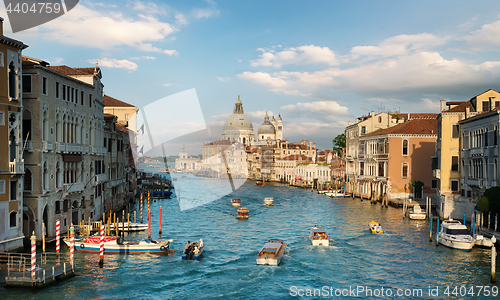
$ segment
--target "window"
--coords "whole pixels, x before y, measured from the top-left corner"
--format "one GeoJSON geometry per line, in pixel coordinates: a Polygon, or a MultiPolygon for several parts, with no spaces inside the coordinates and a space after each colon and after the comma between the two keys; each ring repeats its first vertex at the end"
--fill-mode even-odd
{"type": "Polygon", "coordinates": [[[482,104],[482,110],[483,112],[488,111],[490,111],[489,102],[490,101],[483,101],[482,104]]]}
{"type": "Polygon", "coordinates": [[[382,118],[380,115],[378,118],[378,123],[381,123],[382,122],[382,118]]]}
{"type": "Polygon", "coordinates": [[[9,65],[8,77],[9,83],[9,94],[8,92],[9,97],[13,99],[17,98],[17,89],[16,87],[18,83],[16,79],[17,77],[16,70],[15,72],[16,67],[14,65],[12,61],[9,65]]]}
{"type": "Polygon", "coordinates": [[[10,184],[10,201],[17,200],[17,181],[11,181],[10,184]]]}
{"type": "Polygon", "coordinates": [[[363,126],[361,128],[361,134],[366,134],[366,128],[367,127],[363,126]]]}
{"type": "Polygon", "coordinates": [[[56,82],[55,88],[55,92],[56,98],[59,98],[59,89],[60,83],[58,82],[56,82]]]}
{"type": "Polygon", "coordinates": [[[500,101],[495,101],[495,105],[494,103],[495,107],[495,108],[499,106],[500,106],[500,101]]]}
{"type": "Polygon", "coordinates": [[[459,125],[457,124],[453,124],[452,127],[452,138],[459,138],[459,125]]]}
{"type": "Polygon", "coordinates": [[[484,139],[485,145],[487,148],[488,144],[488,129],[486,129],[484,133],[484,139]]]}
{"type": "Polygon", "coordinates": [[[58,214],[61,212],[60,203],[60,201],[55,201],[55,213],[58,214]]]}
{"type": "Polygon", "coordinates": [[[0,52],[0,67],[3,67],[4,65],[4,53],[2,52],[0,52]]]}
{"type": "Polygon", "coordinates": [[[83,107],[84,103],[84,91],[81,91],[81,104],[83,107]]]}
{"type": "Polygon", "coordinates": [[[454,192],[458,192],[459,190],[459,181],[457,180],[451,180],[451,190],[454,192]]]}
{"type": "Polygon", "coordinates": [[[5,180],[0,180],[0,194],[5,194],[5,180]]]}
{"type": "Polygon", "coordinates": [[[13,227],[17,227],[17,211],[14,211],[10,213],[10,225],[11,229],[13,227]]]}
{"type": "Polygon", "coordinates": [[[92,107],[92,96],[93,95],[89,94],[89,106],[92,107]]]}
{"type": "Polygon", "coordinates": [[[125,114],[125,120],[129,120],[129,114],[125,114]]]}
{"type": "Polygon", "coordinates": [[[498,128],[495,127],[493,134],[494,134],[493,141],[493,145],[495,145],[495,147],[498,143],[498,139],[497,141],[498,135],[498,128]]]}
{"type": "Polygon", "coordinates": [[[402,164],[402,178],[407,178],[408,176],[408,162],[407,164],[406,162],[402,164]]]}
{"type": "Polygon", "coordinates": [[[457,156],[452,156],[452,160],[451,171],[458,171],[459,169],[459,157],[457,156]]]}
{"type": "Polygon", "coordinates": [[[469,191],[471,190],[467,191],[467,197],[471,197],[471,191],[469,191]]]}
{"type": "MultiPolygon", "coordinates": [[[[75,99],[75,90],[72,86],[70,94],[71,96],[71,102],[76,102],[75,99]]],[[[68,87],[68,91],[69,93],[69,89],[68,87]]]]}
{"type": "Polygon", "coordinates": [[[45,77],[43,77],[42,80],[42,92],[45,96],[46,95],[48,94],[47,89],[47,80],[49,80],[45,77]]]}
{"type": "Polygon", "coordinates": [[[30,170],[30,169],[25,168],[24,183],[24,190],[26,191],[30,191],[32,188],[32,174],[30,170]]]}
{"type": "Polygon", "coordinates": [[[436,189],[437,187],[437,179],[432,179],[431,182],[431,189],[436,189]]]}
{"type": "Polygon", "coordinates": [[[1,126],[5,125],[5,113],[4,111],[0,111],[0,125],[3,125],[1,126]]]}
{"type": "Polygon", "coordinates": [[[402,156],[403,155],[405,156],[408,155],[408,140],[403,140],[402,156]]]}
{"type": "Polygon", "coordinates": [[[66,85],[63,84],[62,89],[63,93],[62,98],[64,100],[66,100],[66,85]]]}
{"type": "Polygon", "coordinates": [[[378,165],[378,175],[379,177],[383,177],[384,175],[384,167],[385,163],[381,162],[379,162],[378,165]]]}
{"type": "Polygon", "coordinates": [[[22,78],[23,89],[23,93],[32,93],[31,79],[31,75],[23,75],[22,78]]]}
{"type": "Polygon", "coordinates": [[[364,175],[364,162],[360,162],[359,171],[360,175],[364,175]]]}

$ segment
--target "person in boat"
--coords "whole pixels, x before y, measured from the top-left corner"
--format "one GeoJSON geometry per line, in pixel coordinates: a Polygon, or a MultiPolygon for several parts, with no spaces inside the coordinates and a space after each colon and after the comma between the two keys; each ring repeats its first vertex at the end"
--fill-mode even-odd
{"type": "Polygon", "coordinates": [[[379,224],[375,226],[375,230],[377,233],[381,231],[381,227],[380,224],[379,224]]]}
{"type": "Polygon", "coordinates": [[[188,241],[185,245],[184,249],[186,254],[187,254],[189,249],[191,245],[190,241],[188,241]]]}
{"type": "Polygon", "coordinates": [[[194,251],[193,250],[194,255],[198,255],[200,251],[199,250],[197,246],[195,246],[194,251]]]}
{"type": "Polygon", "coordinates": [[[203,248],[203,241],[200,237],[200,241],[199,246],[201,248],[203,248]]]}

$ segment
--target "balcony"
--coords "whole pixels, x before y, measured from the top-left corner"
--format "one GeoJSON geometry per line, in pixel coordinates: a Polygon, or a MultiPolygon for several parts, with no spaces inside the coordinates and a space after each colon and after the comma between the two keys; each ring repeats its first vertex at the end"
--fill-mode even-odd
{"type": "Polygon", "coordinates": [[[31,140],[27,140],[26,145],[25,143],[24,151],[33,152],[33,141],[31,140]]]}
{"type": "Polygon", "coordinates": [[[70,193],[82,192],[84,189],[84,183],[82,182],[77,182],[75,183],[70,183],[64,184],[64,191],[70,193]]]}
{"type": "Polygon", "coordinates": [[[107,174],[103,173],[104,174],[99,174],[95,176],[93,181],[93,185],[101,184],[102,183],[107,182],[108,178],[107,180],[107,174]]]}
{"type": "Polygon", "coordinates": [[[438,178],[436,179],[440,179],[440,169],[436,169],[432,170],[433,172],[433,177],[438,178]]]}
{"type": "Polygon", "coordinates": [[[9,172],[12,174],[24,174],[24,160],[20,161],[9,162],[9,172]]]}
{"type": "Polygon", "coordinates": [[[91,146],[92,148],[92,153],[95,154],[99,154],[98,150],[99,152],[99,150],[98,146],[91,146]]]}
{"type": "Polygon", "coordinates": [[[48,141],[44,140],[43,142],[42,140],[42,151],[44,152],[53,151],[54,147],[54,143],[52,141],[48,141]]]}
{"type": "Polygon", "coordinates": [[[470,154],[472,155],[476,155],[476,156],[484,154],[483,153],[483,148],[474,148],[470,150],[470,154]]]}

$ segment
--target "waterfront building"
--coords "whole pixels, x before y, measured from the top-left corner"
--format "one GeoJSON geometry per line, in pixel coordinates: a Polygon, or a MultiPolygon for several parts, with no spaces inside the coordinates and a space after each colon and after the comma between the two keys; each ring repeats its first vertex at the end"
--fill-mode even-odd
{"type": "Polygon", "coordinates": [[[201,164],[201,159],[197,158],[190,158],[188,157],[188,153],[186,152],[184,146],[179,154],[179,159],[178,157],[175,161],[175,167],[176,171],[181,172],[194,172],[198,171],[201,167],[200,162],[201,164]]]}
{"type": "MultiPolygon", "coordinates": [[[[109,114],[113,115],[117,117],[116,122],[119,124],[128,128],[129,133],[137,133],[136,114],[139,109],[133,105],[114,98],[107,95],[103,95],[104,110],[104,114],[109,114]]],[[[132,141],[135,146],[137,142],[134,134],[134,138],[132,141]]]]}
{"type": "Polygon", "coordinates": [[[387,194],[388,199],[407,198],[423,198],[427,196],[435,197],[435,179],[430,168],[431,160],[435,153],[435,144],[437,136],[437,119],[432,117],[411,119],[389,128],[377,130],[371,133],[359,137],[358,161],[359,174],[357,180],[356,193],[363,197],[378,200],[387,194]],[[424,182],[423,188],[418,190],[413,188],[412,184],[418,181],[424,182]]]}
{"type": "Polygon", "coordinates": [[[29,57],[23,57],[23,96],[25,100],[23,114],[23,140],[27,141],[24,148],[25,170],[23,228],[25,235],[29,237],[34,230],[38,239],[42,238],[42,221],[46,227],[46,235],[50,237],[55,236],[55,223],[59,219],[62,233],[66,233],[71,224],[77,224],[82,220],[99,219],[104,211],[103,193],[108,180],[104,160],[107,151],[103,144],[103,131],[104,123],[102,98],[103,94],[102,74],[98,66],[87,68],[73,68],[66,66],[50,66],[47,62],[29,57]]]}
{"type": "Polygon", "coordinates": [[[23,151],[24,143],[22,114],[23,116],[22,81],[22,50],[26,49],[28,46],[19,41],[10,38],[3,35],[3,18],[0,18],[0,252],[16,249],[23,246],[23,239],[25,235],[30,236],[29,232],[23,234],[23,208],[24,172],[25,174],[23,151]]]}
{"type": "MultiPolygon", "coordinates": [[[[104,183],[97,182],[98,184],[95,190],[95,197],[100,197],[102,193],[104,198],[102,211],[107,213],[112,212],[124,206],[128,200],[133,199],[134,193],[129,190],[129,185],[134,183],[133,178],[127,174],[134,173],[132,169],[133,163],[130,166],[130,147],[128,130],[126,126],[117,122],[117,116],[109,114],[104,114],[104,126],[103,130],[104,138],[104,172],[105,176],[102,176],[104,183]]],[[[101,203],[96,203],[91,201],[91,205],[101,205],[101,203]]]]}
{"type": "Polygon", "coordinates": [[[229,140],[218,140],[204,144],[203,149],[202,159],[199,172],[197,173],[203,176],[217,178],[227,178],[229,173],[231,174],[232,178],[248,178],[247,155],[244,145],[238,142],[232,142],[229,140]]]}
{"type": "MultiPolygon", "coordinates": [[[[461,179],[463,173],[462,169],[465,164],[465,158],[460,158],[461,154],[460,141],[460,121],[480,113],[489,112],[491,108],[500,105],[500,93],[491,89],[474,97],[467,101],[441,101],[441,112],[438,117],[438,138],[436,142],[436,156],[434,159],[432,167],[438,180],[436,193],[438,198],[437,206],[439,215],[443,218],[451,217],[456,218],[463,217],[463,214],[470,210],[472,198],[464,198],[465,194],[465,188],[464,183],[461,179]]],[[[476,158],[475,163],[484,162],[484,158],[482,154],[476,158]]],[[[482,163],[477,165],[480,170],[484,170],[482,163]]],[[[477,192],[484,189],[478,185],[477,192]]],[[[471,193],[472,197],[472,189],[469,185],[467,188],[471,193]]],[[[484,128],[478,132],[483,133],[484,128]]],[[[493,160],[488,163],[493,163],[493,160]]]]}

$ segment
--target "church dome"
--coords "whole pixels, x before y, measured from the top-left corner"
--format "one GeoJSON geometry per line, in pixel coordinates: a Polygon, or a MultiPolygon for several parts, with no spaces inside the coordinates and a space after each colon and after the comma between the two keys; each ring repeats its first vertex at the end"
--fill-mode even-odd
{"type": "Polygon", "coordinates": [[[276,132],[274,125],[269,121],[269,118],[266,111],[266,114],[264,122],[260,125],[258,129],[258,133],[259,135],[264,134],[275,134],[276,132]]]}
{"type": "Polygon", "coordinates": [[[236,101],[235,106],[233,112],[233,114],[229,116],[226,120],[224,125],[224,129],[228,129],[229,130],[233,129],[244,130],[249,130],[253,131],[253,125],[249,117],[244,114],[242,103],[238,95],[238,100],[236,101]]]}

